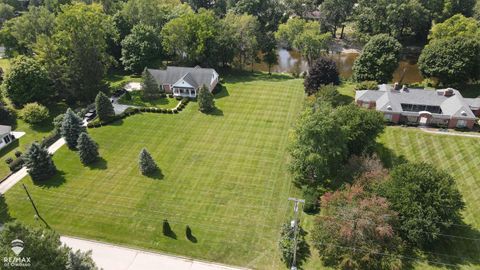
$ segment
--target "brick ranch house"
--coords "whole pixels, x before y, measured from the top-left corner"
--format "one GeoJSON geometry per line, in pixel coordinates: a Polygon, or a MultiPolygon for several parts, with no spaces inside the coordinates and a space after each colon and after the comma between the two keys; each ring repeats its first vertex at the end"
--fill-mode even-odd
{"type": "Polygon", "coordinates": [[[434,90],[414,89],[405,86],[401,87],[396,83],[395,85],[379,85],[379,90],[362,90],[356,91],[355,98],[356,104],[365,108],[374,109],[383,113],[386,120],[394,123],[417,124],[426,126],[431,125],[452,128],[473,128],[477,116],[480,116],[480,98],[464,98],[459,91],[451,88],[434,90]]]}
{"type": "Polygon", "coordinates": [[[154,78],[160,88],[168,94],[172,94],[176,97],[188,97],[195,98],[197,95],[201,87],[205,85],[212,93],[219,81],[219,74],[214,69],[206,68],[201,68],[200,66],[192,67],[182,67],[168,66],[165,70],[147,69],[154,78]]]}

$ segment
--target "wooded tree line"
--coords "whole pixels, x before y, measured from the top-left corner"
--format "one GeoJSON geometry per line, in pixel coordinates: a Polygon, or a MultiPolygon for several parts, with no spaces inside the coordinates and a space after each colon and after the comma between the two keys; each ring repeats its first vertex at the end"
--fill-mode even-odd
{"type": "MultiPolygon", "coordinates": [[[[312,244],[318,251],[324,265],[340,269],[408,269],[412,259],[418,259],[415,254],[428,253],[430,247],[447,235],[453,224],[461,224],[461,211],[465,204],[452,176],[433,165],[425,163],[410,163],[403,161],[393,164],[393,168],[385,168],[383,163],[375,154],[378,148],[376,140],[385,127],[383,117],[379,112],[362,108],[353,104],[343,105],[339,94],[334,85],[326,85],[308,97],[305,110],[296,126],[290,150],[291,157],[290,168],[295,185],[303,190],[305,201],[304,212],[316,215],[313,227],[310,231],[312,244]]],[[[286,265],[291,266],[292,237],[282,228],[279,245],[286,265]]],[[[308,254],[308,249],[297,248],[298,261],[300,265],[308,254]]],[[[301,235],[299,247],[306,245],[305,238],[301,235]]]]}

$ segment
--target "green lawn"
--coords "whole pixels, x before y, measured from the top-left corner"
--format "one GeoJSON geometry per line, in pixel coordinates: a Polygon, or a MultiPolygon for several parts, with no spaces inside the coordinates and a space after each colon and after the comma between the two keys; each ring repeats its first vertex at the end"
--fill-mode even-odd
{"type": "MultiPolygon", "coordinates": [[[[277,244],[280,225],[287,220],[292,206],[287,200],[294,192],[290,177],[286,169],[288,134],[301,110],[304,94],[301,80],[279,75],[257,75],[224,78],[226,89],[217,94],[216,104],[219,109],[210,115],[201,114],[195,101],[191,103],[179,114],[175,115],[146,113],[129,117],[119,123],[88,131],[99,144],[102,160],[89,168],[82,167],[76,153],[63,147],[53,156],[60,173],[53,179],[41,185],[33,184],[30,178],[23,179],[44,217],[55,230],[62,234],[78,236],[231,264],[260,269],[282,269],[277,244]],[[138,154],[143,146],[148,149],[161,168],[161,173],[152,178],[140,176],[137,164],[138,154]],[[167,218],[176,235],[176,240],[162,235],[162,221],[167,218]],[[191,242],[185,239],[185,225],[190,225],[197,242],[191,242]]],[[[33,211],[19,183],[6,194],[9,213],[14,217],[31,224],[39,224],[33,218],[33,211]]]]}
{"type": "Polygon", "coordinates": [[[144,107],[149,107],[164,108],[168,109],[171,108],[175,108],[179,102],[180,101],[173,98],[164,97],[166,98],[160,98],[152,100],[143,100],[141,93],[141,91],[132,91],[131,93],[130,91],[131,99],[132,100],[127,100],[125,95],[123,96],[119,99],[119,103],[129,105],[144,107]]]}
{"type": "Polygon", "coordinates": [[[107,83],[111,90],[121,89],[124,85],[130,82],[140,82],[141,80],[141,76],[139,75],[132,75],[132,74],[117,70],[110,70],[107,74],[105,81],[107,83]]]}

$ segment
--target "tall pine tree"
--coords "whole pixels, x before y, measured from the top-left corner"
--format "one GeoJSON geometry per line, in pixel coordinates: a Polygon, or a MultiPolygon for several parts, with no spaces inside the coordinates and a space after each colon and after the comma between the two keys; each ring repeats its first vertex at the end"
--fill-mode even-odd
{"type": "Polygon", "coordinates": [[[65,140],[67,145],[70,149],[74,149],[77,147],[77,143],[80,133],[86,129],[82,125],[83,123],[81,118],[79,117],[69,108],[64,115],[63,120],[61,127],[60,133],[65,140]]]}
{"type": "Polygon", "coordinates": [[[198,94],[198,98],[199,110],[204,113],[213,111],[215,107],[214,102],[214,97],[213,95],[205,85],[203,85],[198,94]]]}
{"type": "Polygon", "coordinates": [[[112,104],[110,100],[103,92],[99,92],[96,97],[95,100],[96,111],[98,116],[101,121],[108,121],[112,119],[115,115],[115,112],[112,104]]]}
{"type": "Polygon", "coordinates": [[[93,162],[98,158],[99,154],[98,149],[98,145],[86,132],[82,132],[79,137],[78,140],[77,144],[78,152],[81,162],[85,165],[89,164],[93,162]]]}
{"type": "Polygon", "coordinates": [[[51,156],[48,152],[46,148],[42,148],[39,143],[34,142],[28,149],[24,156],[25,165],[33,181],[39,181],[46,180],[51,177],[56,173],[56,168],[51,158],[51,156]]]}
{"type": "Polygon", "coordinates": [[[143,148],[140,153],[139,158],[139,164],[140,170],[143,175],[146,175],[155,172],[158,168],[157,164],[155,162],[148,151],[144,148],[143,148]]]}
{"type": "Polygon", "coordinates": [[[143,98],[147,100],[152,99],[158,98],[160,93],[160,89],[154,78],[150,72],[145,67],[145,69],[142,74],[142,78],[143,80],[142,82],[143,98]]]}

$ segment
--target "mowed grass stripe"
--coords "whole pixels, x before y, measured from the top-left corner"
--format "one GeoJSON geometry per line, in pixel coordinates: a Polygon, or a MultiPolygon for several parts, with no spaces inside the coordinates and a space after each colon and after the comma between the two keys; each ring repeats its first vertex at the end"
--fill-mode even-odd
{"type": "MultiPolygon", "coordinates": [[[[105,162],[90,168],[82,167],[75,153],[65,148],[60,149],[55,155],[54,160],[62,175],[42,185],[34,185],[29,178],[22,181],[27,185],[46,219],[56,230],[63,234],[80,236],[237,265],[263,269],[277,269],[281,266],[276,243],[281,223],[285,221],[289,206],[287,199],[292,189],[291,180],[286,169],[288,134],[302,108],[303,92],[301,81],[278,75],[271,76],[257,75],[239,78],[227,77],[225,85],[229,93],[220,93],[216,103],[219,110],[215,116],[198,113],[198,106],[194,101],[179,115],[148,114],[135,115],[116,124],[88,131],[100,146],[100,152],[105,162]],[[146,146],[159,165],[164,175],[164,179],[150,179],[139,174],[137,162],[139,150],[146,146]],[[169,219],[178,239],[166,238],[162,233],[162,223],[165,218],[169,219]],[[185,239],[185,225],[190,225],[198,242],[193,244],[185,239]]],[[[17,184],[6,196],[10,214],[26,222],[34,224],[31,206],[25,201],[22,189],[17,184]]]]}

